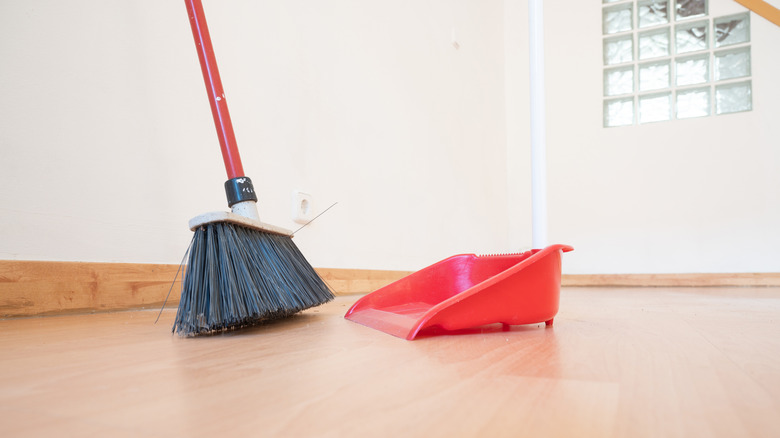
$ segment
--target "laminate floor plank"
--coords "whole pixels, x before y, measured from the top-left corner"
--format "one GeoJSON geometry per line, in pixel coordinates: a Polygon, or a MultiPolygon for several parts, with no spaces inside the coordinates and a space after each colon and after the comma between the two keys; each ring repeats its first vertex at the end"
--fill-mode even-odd
{"type": "Polygon", "coordinates": [[[166,310],[157,325],[155,310],[0,320],[0,436],[328,436],[655,437],[774,437],[780,429],[780,287],[622,288],[588,287],[562,289],[561,308],[552,328],[539,324],[513,327],[505,332],[499,325],[457,334],[405,341],[343,319],[344,313],[358,296],[340,296],[333,302],[276,323],[208,337],[183,339],[169,333],[176,310],[166,310]]]}

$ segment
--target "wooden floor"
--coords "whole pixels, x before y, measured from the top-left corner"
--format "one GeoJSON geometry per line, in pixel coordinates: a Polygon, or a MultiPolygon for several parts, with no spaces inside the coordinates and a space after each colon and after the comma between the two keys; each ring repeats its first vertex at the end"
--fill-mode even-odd
{"type": "Polygon", "coordinates": [[[170,335],[174,311],[166,311],[157,326],[153,311],[0,320],[0,436],[224,436],[229,437],[270,436],[615,437],[780,437],[780,288],[566,288],[562,291],[561,310],[552,328],[543,324],[405,341],[342,319],[355,296],[347,296],[279,323],[213,337],[184,339],[170,335]]]}

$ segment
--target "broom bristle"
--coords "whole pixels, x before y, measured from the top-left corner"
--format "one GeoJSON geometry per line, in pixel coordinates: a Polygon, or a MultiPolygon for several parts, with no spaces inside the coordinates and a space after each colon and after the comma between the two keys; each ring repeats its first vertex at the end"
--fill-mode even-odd
{"type": "Polygon", "coordinates": [[[226,222],[215,222],[201,226],[195,230],[183,281],[181,298],[173,330],[184,337],[211,333],[259,324],[271,320],[286,317],[308,308],[328,302],[334,298],[332,292],[308,262],[290,237],[261,231],[226,222]]]}

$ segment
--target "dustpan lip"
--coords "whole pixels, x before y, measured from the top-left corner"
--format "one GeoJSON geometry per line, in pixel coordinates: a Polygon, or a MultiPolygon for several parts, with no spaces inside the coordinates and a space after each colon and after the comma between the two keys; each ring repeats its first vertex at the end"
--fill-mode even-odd
{"type": "MultiPolygon", "coordinates": [[[[572,246],[561,244],[553,244],[541,249],[533,250],[530,256],[521,260],[505,270],[480,282],[465,290],[433,306],[417,319],[417,321],[410,330],[406,338],[408,340],[412,340],[431,318],[443,310],[450,306],[466,299],[486,288],[492,286],[519,271],[526,268],[544,258],[548,255],[556,251],[568,252],[573,250],[572,246]]],[[[477,257],[491,257],[489,256],[474,256],[477,257]]]]}

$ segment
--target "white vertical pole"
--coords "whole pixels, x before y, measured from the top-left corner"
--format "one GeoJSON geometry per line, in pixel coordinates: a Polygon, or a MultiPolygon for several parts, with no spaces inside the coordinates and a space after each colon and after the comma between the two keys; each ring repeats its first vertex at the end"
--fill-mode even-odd
{"type": "Polygon", "coordinates": [[[544,51],[543,0],[529,0],[529,14],[530,108],[531,159],[532,211],[532,246],[536,249],[544,248],[547,244],[547,204],[546,181],[545,93],[544,70],[544,51]]]}

